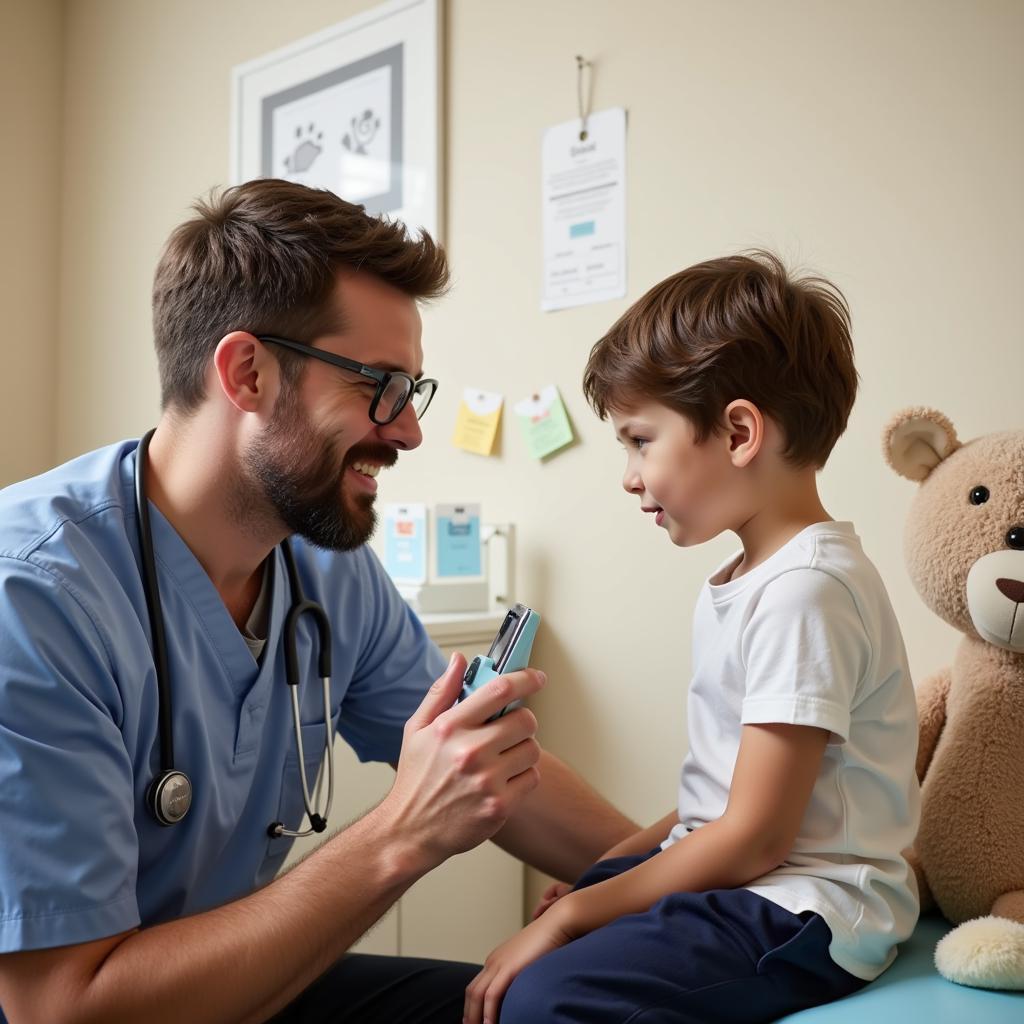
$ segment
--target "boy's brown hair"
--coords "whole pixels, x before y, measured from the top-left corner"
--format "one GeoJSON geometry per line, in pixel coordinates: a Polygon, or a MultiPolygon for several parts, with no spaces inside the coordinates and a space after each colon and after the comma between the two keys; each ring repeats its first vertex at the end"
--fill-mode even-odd
{"type": "MultiPolygon", "coordinates": [[[[346,267],[375,275],[415,299],[435,298],[446,290],[450,274],[444,252],[427,233],[412,239],[403,224],[368,215],[363,207],[347,202],[330,192],[278,179],[256,179],[194,203],[197,215],[173,230],[156,269],[153,292],[154,334],[159,366],[163,404],[186,414],[196,409],[204,397],[206,371],[219,339],[234,330],[280,335],[308,343],[323,335],[344,329],[332,298],[339,268],[346,267]]],[[[286,384],[294,383],[304,363],[300,356],[275,349],[286,384]]]]}
{"type": "Polygon", "coordinates": [[[636,302],[593,347],[584,374],[584,394],[600,417],[646,401],[656,401],[684,415],[694,424],[699,442],[723,427],[722,414],[731,400],[748,399],[780,426],[786,439],[785,456],[793,465],[822,467],[845,428],[856,395],[858,378],[854,363],[849,307],[839,289],[820,277],[791,278],[779,258],[768,251],[756,250],[698,264],[661,281],[636,302]]]}

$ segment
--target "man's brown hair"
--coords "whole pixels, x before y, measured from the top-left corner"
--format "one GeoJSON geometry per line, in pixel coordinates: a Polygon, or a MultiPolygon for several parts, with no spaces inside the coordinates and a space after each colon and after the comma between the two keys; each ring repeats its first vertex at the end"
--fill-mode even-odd
{"type": "MultiPolygon", "coordinates": [[[[347,202],[330,192],[278,179],[256,179],[194,203],[197,215],[172,231],[155,272],[153,295],[154,334],[159,366],[163,404],[186,413],[196,409],[205,395],[205,374],[218,341],[233,330],[280,335],[308,343],[322,335],[344,329],[331,298],[340,267],[371,273],[415,299],[435,298],[447,289],[449,273],[443,249],[426,233],[413,239],[403,224],[367,214],[364,207],[347,202]]],[[[276,349],[286,383],[295,381],[302,358],[276,349]]]]}
{"type": "Polygon", "coordinates": [[[698,264],[661,281],[636,302],[593,347],[584,374],[584,394],[600,417],[648,401],[656,401],[686,416],[694,425],[700,442],[723,427],[722,416],[727,405],[735,399],[748,399],[782,428],[787,443],[783,454],[793,465],[822,467],[845,427],[856,396],[858,378],[854,363],[849,307],[839,289],[820,277],[791,277],[777,255],[758,250],[698,264]]]}

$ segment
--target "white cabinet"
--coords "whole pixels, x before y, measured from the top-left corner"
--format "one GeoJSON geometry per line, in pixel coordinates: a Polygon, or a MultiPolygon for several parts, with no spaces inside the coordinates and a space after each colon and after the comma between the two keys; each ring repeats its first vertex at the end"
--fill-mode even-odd
{"type": "MultiPolygon", "coordinates": [[[[352,951],[480,962],[497,945],[523,925],[524,873],[523,865],[490,842],[451,859],[414,885],[352,951]]],[[[348,822],[362,815],[387,793],[395,776],[390,766],[379,764],[361,764],[347,745],[339,739],[336,748],[336,786],[332,822],[348,822]]],[[[485,652],[503,618],[503,612],[421,615],[428,632],[446,655],[458,649],[468,657],[485,652]]],[[[297,840],[286,862],[286,867],[321,843],[321,836],[297,840]]]]}

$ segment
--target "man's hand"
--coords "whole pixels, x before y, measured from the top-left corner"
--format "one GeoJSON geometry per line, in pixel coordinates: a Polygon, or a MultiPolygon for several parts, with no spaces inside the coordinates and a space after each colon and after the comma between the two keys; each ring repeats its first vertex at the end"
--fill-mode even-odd
{"type": "Polygon", "coordinates": [[[427,855],[432,866],[452,855],[473,848],[499,830],[521,799],[540,782],[536,764],[541,752],[534,736],[538,722],[530,711],[522,707],[492,722],[486,721],[512,701],[526,697],[540,689],[547,679],[541,671],[527,669],[496,678],[456,705],[466,665],[465,657],[455,654],[443,676],[433,684],[418,709],[407,722],[394,786],[379,809],[401,824],[427,855]]]}
{"type": "Polygon", "coordinates": [[[93,942],[0,955],[0,1001],[9,1019],[30,1024],[78,1021],[113,1023],[145,1021],[160,1024],[267,1020],[315,980],[427,870],[450,855],[474,846],[497,830],[523,794],[536,786],[539,749],[533,737],[537,720],[523,708],[485,725],[485,720],[513,699],[530,695],[544,684],[543,674],[530,670],[495,679],[454,708],[466,662],[457,655],[408,722],[395,784],[385,801],[338,834],[286,874],[248,896],[215,909],[93,942]],[[225,986],[222,979],[236,971],[244,960],[245,985],[225,986]]]}

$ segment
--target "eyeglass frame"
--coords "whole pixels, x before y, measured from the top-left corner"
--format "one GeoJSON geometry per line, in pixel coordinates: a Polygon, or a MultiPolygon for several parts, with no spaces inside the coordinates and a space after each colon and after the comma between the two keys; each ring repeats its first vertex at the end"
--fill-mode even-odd
{"type": "Polygon", "coordinates": [[[423,386],[430,385],[431,390],[423,409],[417,412],[414,404],[417,420],[422,418],[438,389],[439,383],[435,378],[415,378],[406,372],[381,370],[351,359],[299,342],[273,335],[255,334],[256,339],[262,343],[274,344],[322,361],[330,365],[356,373],[374,380],[378,386],[369,408],[369,419],[379,425],[387,425],[397,418],[423,386]],[[410,386],[404,400],[387,419],[378,419],[376,414],[379,403],[394,376],[409,380],[410,386]]]}

